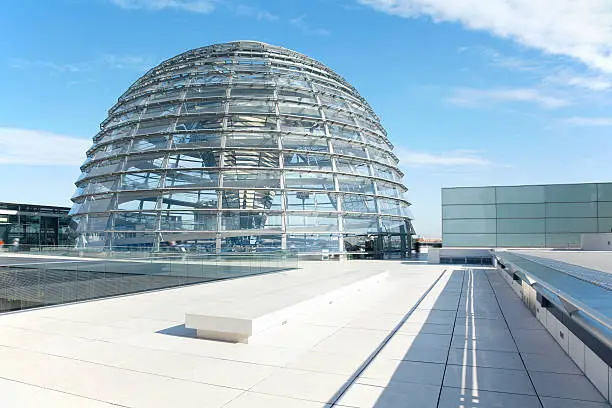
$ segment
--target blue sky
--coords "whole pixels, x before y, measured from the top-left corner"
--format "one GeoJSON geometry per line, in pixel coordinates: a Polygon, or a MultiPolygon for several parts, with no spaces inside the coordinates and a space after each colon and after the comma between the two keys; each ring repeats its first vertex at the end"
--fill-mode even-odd
{"type": "Polygon", "coordinates": [[[3,4],[0,22],[0,74],[3,79],[0,106],[0,201],[68,205],[84,154],[106,113],[121,93],[147,69],[185,50],[219,42],[249,38],[287,47],[314,57],[341,74],[359,90],[380,116],[399,157],[409,191],[417,232],[425,236],[440,236],[440,188],[452,186],[610,181],[612,177],[612,3],[607,0],[410,0],[288,0],[279,1],[207,0],[23,0],[3,4]]]}

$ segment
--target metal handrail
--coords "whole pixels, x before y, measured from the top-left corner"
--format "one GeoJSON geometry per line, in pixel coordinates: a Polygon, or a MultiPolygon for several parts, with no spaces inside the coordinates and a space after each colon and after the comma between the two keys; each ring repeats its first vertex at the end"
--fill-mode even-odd
{"type": "MultiPolygon", "coordinates": [[[[513,273],[518,272],[526,277],[523,280],[533,287],[536,283],[557,296],[562,304],[560,305],[552,299],[549,299],[570,317],[583,327],[587,325],[586,329],[592,332],[598,331],[578,316],[575,315],[579,311],[594,320],[612,332],[612,318],[593,309],[580,300],[571,295],[564,292],[553,286],[549,283],[535,276],[525,269],[518,266],[510,260],[504,259],[500,252],[495,251],[494,255],[499,262],[499,257],[503,258],[501,263],[507,267],[510,266],[513,273]]],[[[582,279],[564,271],[552,268],[534,261],[518,254],[512,253],[512,255],[520,258],[528,262],[537,264],[541,267],[559,273],[563,274],[591,285],[597,286],[603,290],[607,289],[585,279],[582,279]]],[[[612,339],[604,335],[607,345],[612,347],[612,339]]]]}

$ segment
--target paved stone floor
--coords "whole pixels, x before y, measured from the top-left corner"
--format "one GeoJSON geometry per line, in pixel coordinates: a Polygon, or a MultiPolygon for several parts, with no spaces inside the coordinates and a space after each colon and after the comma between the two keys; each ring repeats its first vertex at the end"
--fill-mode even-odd
{"type": "Polygon", "coordinates": [[[341,407],[415,407],[472,408],[495,407],[552,407],[601,408],[609,406],[494,270],[413,264],[399,261],[356,261],[343,263],[311,262],[300,265],[303,270],[319,273],[340,268],[387,270],[391,273],[385,282],[361,294],[335,303],[254,338],[251,344],[234,344],[195,339],[192,332],[183,326],[186,302],[198,298],[222,301],[225,296],[245,296],[269,275],[36,310],[0,316],[0,407],[169,407],[213,407],[236,408],[280,407],[294,408],[341,407]]]}

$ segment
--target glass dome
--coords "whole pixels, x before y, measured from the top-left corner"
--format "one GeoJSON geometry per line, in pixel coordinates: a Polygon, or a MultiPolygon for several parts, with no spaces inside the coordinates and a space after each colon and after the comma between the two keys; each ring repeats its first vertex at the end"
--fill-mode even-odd
{"type": "Polygon", "coordinates": [[[412,226],[397,159],[376,114],[355,89],[340,76],[319,62],[291,50],[254,41],[238,41],[194,49],[163,62],[136,81],[109,111],[81,169],[71,211],[76,222],[80,245],[112,247],[130,245],[161,247],[173,242],[181,242],[211,251],[240,250],[294,249],[304,252],[320,252],[323,248],[335,253],[358,251],[402,251],[409,247],[412,226]]]}

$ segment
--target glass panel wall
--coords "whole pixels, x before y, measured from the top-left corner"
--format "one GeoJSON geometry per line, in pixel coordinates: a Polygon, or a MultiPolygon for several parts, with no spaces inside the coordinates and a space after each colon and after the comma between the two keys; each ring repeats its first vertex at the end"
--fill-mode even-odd
{"type": "Polygon", "coordinates": [[[480,244],[493,242],[490,236],[484,237],[482,233],[495,234],[495,245],[513,247],[536,247],[569,248],[580,247],[580,234],[603,232],[612,232],[612,183],[587,184],[488,187],[476,188],[451,188],[442,190],[443,244],[447,246],[479,246],[480,244]],[[496,221],[496,230],[491,229],[490,220],[496,221]]]}

